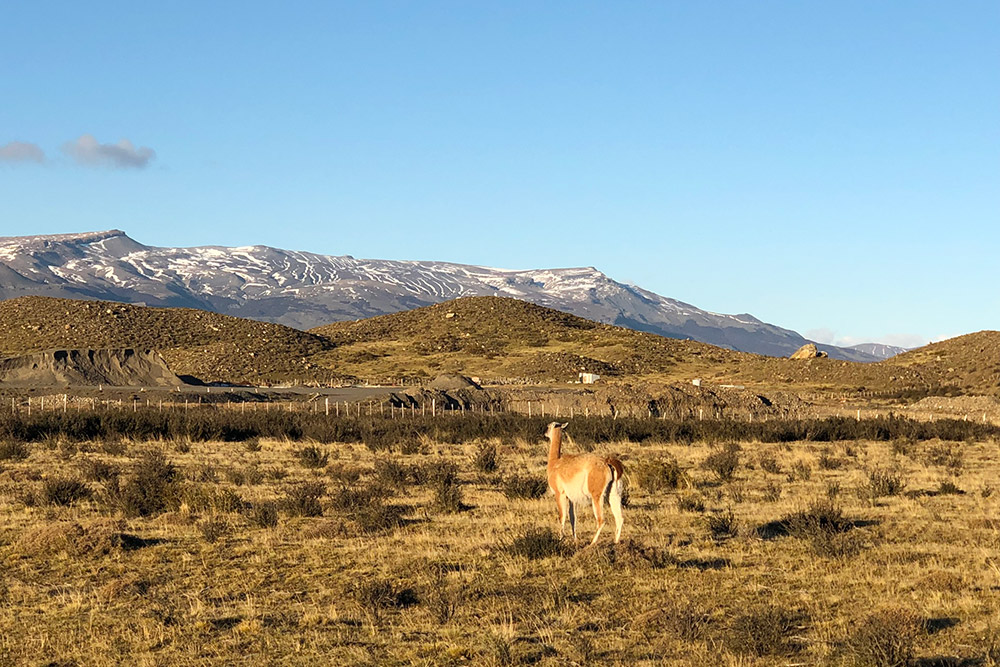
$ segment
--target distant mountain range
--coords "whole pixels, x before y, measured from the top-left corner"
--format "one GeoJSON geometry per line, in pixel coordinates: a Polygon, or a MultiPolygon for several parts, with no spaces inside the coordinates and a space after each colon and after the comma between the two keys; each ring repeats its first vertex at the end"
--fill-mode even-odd
{"type": "MultiPolygon", "coordinates": [[[[748,314],[718,314],[614,280],[593,267],[528,270],[510,270],[432,261],[367,260],[278,249],[267,246],[164,248],[142,245],[120,230],[45,236],[0,237],[0,300],[29,295],[108,300],[157,306],[189,307],[307,329],[332,322],[358,319],[412,309],[461,297],[497,295],[516,298],[597,321],[680,339],[688,338],[726,348],[773,356],[787,356],[809,341],[794,331],[765,323],[748,314]]],[[[819,344],[832,358],[868,362],[886,358],[902,349],[873,344],[844,348],[819,344]]]]}

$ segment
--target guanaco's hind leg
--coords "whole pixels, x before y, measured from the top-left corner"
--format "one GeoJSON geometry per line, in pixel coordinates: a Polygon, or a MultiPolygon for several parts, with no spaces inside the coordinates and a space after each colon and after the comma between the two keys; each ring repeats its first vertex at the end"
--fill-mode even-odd
{"type": "Polygon", "coordinates": [[[612,483],[609,493],[609,502],[616,526],[616,530],[614,542],[619,543],[623,524],[622,508],[621,485],[620,480],[612,483]]]}

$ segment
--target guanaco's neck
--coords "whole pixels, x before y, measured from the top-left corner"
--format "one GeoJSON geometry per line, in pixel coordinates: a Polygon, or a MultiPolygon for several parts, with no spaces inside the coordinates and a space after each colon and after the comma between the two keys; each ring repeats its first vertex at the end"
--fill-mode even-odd
{"type": "Polygon", "coordinates": [[[561,445],[562,429],[552,429],[550,440],[550,449],[548,459],[548,463],[551,465],[558,461],[561,455],[561,445]]]}

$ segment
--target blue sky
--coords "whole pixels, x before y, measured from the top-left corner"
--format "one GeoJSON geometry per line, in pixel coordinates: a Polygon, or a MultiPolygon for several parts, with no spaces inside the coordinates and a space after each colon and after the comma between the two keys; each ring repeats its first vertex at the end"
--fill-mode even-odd
{"type": "Polygon", "coordinates": [[[378,2],[117,3],[37,2],[5,5],[0,34],[0,236],[120,228],[142,243],[173,246],[263,244],[359,257],[444,260],[511,268],[595,266],[615,277],[716,312],[747,313],[825,341],[915,343],[986,328],[998,328],[997,265],[1000,230],[1000,2],[378,2]]]}

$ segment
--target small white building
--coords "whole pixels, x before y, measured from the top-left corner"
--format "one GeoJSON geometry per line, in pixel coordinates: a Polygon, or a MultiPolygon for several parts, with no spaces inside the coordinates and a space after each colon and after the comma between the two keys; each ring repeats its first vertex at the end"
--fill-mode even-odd
{"type": "Polygon", "coordinates": [[[595,373],[580,372],[579,375],[579,381],[584,384],[593,384],[600,379],[600,375],[595,373]]]}

